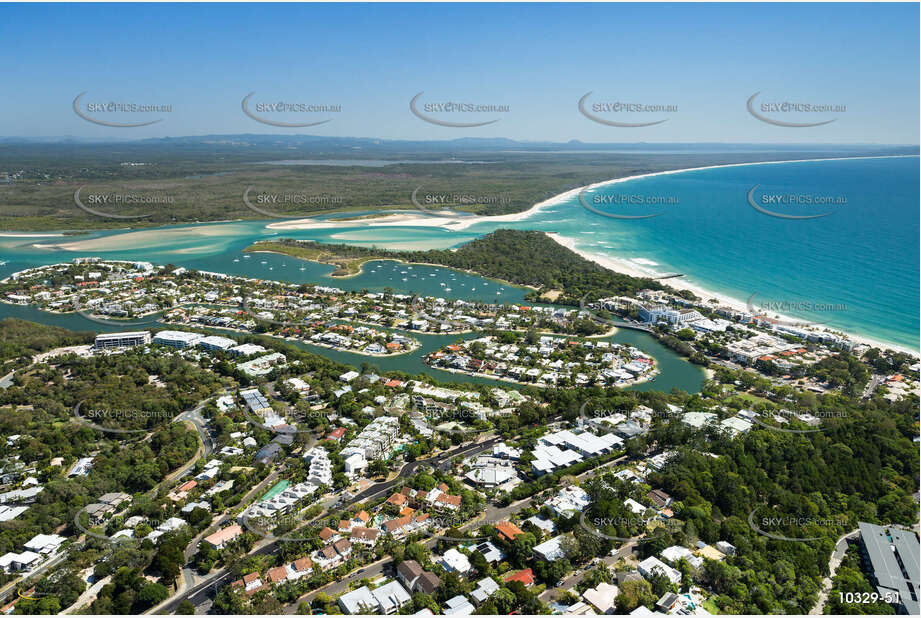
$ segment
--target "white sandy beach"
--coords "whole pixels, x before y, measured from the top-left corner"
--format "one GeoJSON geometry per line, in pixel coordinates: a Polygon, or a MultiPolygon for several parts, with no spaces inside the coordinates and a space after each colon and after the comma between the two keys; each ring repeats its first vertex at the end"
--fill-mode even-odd
{"type": "MultiPolygon", "coordinates": [[[[220,225],[189,226],[161,229],[146,229],[87,239],[58,243],[34,243],[33,247],[43,249],[63,250],[75,252],[94,251],[113,251],[146,248],[156,249],[163,246],[165,240],[172,238],[174,242],[184,240],[196,240],[202,238],[216,238],[225,237],[235,232],[242,234],[247,233],[248,229],[245,224],[237,226],[233,223],[220,225]]],[[[203,246],[183,251],[187,253],[205,252],[207,247],[203,246]]]]}
{"type": "Polygon", "coordinates": [[[16,233],[0,232],[0,237],[7,238],[32,238],[55,237],[60,237],[65,235],[62,233],[16,233]]]}
{"type": "MultiPolygon", "coordinates": [[[[554,233],[546,233],[551,239],[584,258],[616,272],[636,277],[659,277],[665,274],[649,266],[643,266],[636,261],[588,252],[577,247],[577,240],[554,233]]],[[[678,290],[686,289],[691,291],[705,302],[712,298],[718,300],[720,304],[741,312],[751,312],[745,301],[709,290],[684,276],[680,278],[668,279],[664,283],[678,290]]],[[[800,323],[805,327],[811,326],[820,330],[829,330],[843,334],[853,341],[882,349],[892,349],[918,356],[918,351],[847,332],[837,328],[812,324],[795,317],[772,312],[771,316],[785,321],[800,323]]]]}
{"type": "MultiPolygon", "coordinates": [[[[460,231],[480,222],[520,222],[528,219],[543,209],[575,198],[582,192],[642,178],[721,168],[856,159],[875,159],[917,157],[917,155],[889,155],[881,156],[844,157],[724,164],[654,172],[608,180],[572,189],[535,204],[525,211],[499,216],[460,216],[447,212],[442,216],[429,214],[399,213],[346,221],[317,220],[312,218],[280,221],[266,225],[266,229],[277,231],[327,229],[340,228],[344,226],[372,228],[381,227],[426,227],[460,231]]],[[[37,248],[62,249],[70,251],[113,250],[131,247],[155,247],[161,245],[164,238],[171,236],[178,238],[185,236],[221,236],[227,233],[226,227],[219,225],[165,230],[141,230],[118,235],[56,244],[33,244],[37,248]]],[[[655,270],[657,264],[639,259],[630,260],[593,253],[576,248],[576,240],[550,233],[551,238],[585,258],[617,272],[638,277],[657,277],[666,273],[655,270]]],[[[685,277],[667,280],[667,284],[677,289],[687,289],[704,299],[715,298],[722,304],[741,311],[747,311],[746,301],[713,292],[685,277]]],[[[849,333],[844,333],[852,340],[876,347],[893,349],[917,355],[919,351],[849,333]]],[[[0,234],[4,236],[31,237],[54,236],[60,234],[0,234]]],[[[780,319],[807,324],[798,318],[777,314],[780,319]]],[[[199,247],[181,249],[182,253],[196,253],[199,247]]]]}
{"type": "Polygon", "coordinates": [[[876,159],[913,157],[917,155],[886,155],[880,156],[846,157],[723,164],[662,171],[623,177],[595,183],[567,191],[535,204],[527,210],[506,215],[488,216],[452,216],[449,212],[442,216],[406,214],[395,214],[336,223],[327,220],[321,221],[311,218],[281,221],[267,225],[267,229],[280,230],[304,230],[336,228],[344,225],[353,226],[382,227],[437,227],[452,231],[460,231],[481,222],[516,222],[526,220],[544,208],[558,204],[577,197],[582,192],[638,179],[696,171],[745,166],[859,159],[876,159]]]}

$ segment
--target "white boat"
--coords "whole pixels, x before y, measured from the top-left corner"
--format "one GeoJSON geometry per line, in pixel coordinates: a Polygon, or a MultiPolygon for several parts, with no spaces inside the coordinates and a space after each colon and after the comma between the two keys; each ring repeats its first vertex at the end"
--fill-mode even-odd
{"type": "Polygon", "coordinates": [[[268,262],[264,261],[259,262],[263,265],[268,264],[266,263],[268,262]]]}
{"type": "MultiPolygon", "coordinates": [[[[240,259],[239,258],[235,258],[233,261],[234,263],[235,261],[235,263],[240,261],[240,259]]],[[[2,265],[1,263],[0,265],[2,265]]]]}
{"type": "Polygon", "coordinates": [[[243,259],[250,259],[251,256],[247,254],[243,256],[243,259]]]}
{"type": "Polygon", "coordinates": [[[445,287],[446,284],[443,282],[441,282],[440,285],[441,287],[445,287]]]}
{"type": "Polygon", "coordinates": [[[446,287],[445,290],[445,291],[450,292],[451,290],[451,288],[450,287],[446,287]]]}
{"type": "Polygon", "coordinates": [[[304,271],[305,269],[304,265],[303,267],[302,265],[299,269],[300,271],[304,271]]]}

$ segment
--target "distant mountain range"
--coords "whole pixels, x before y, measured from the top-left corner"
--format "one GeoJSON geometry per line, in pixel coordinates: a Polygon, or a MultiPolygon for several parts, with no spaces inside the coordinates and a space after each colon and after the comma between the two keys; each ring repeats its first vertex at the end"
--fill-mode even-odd
{"type": "Polygon", "coordinates": [[[499,151],[559,151],[580,152],[615,151],[683,152],[792,151],[864,152],[878,150],[897,154],[918,154],[918,146],[874,144],[846,144],[664,143],[631,142],[627,143],[592,143],[575,140],[566,142],[522,141],[505,138],[479,138],[467,137],[448,140],[390,140],[375,138],[296,135],[244,134],[213,135],[135,139],[110,137],[100,138],[69,136],[47,137],[0,137],[0,144],[94,145],[106,143],[165,146],[218,146],[225,148],[305,147],[328,152],[436,152],[457,151],[476,152],[499,151]]]}

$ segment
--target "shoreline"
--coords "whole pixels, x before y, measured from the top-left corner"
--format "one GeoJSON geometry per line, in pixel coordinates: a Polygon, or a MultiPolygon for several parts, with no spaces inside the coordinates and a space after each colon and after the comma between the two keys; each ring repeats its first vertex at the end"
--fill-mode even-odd
{"type": "MultiPolygon", "coordinates": [[[[836,157],[723,164],[654,172],[607,180],[566,191],[536,204],[522,212],[497,216],[474,216],[460,222],[448,216],[443,217],[404,215],[387,215],[366,220],[365,227],[439,227],[451,231],[459,231],[481,222],[521,221],[531,217],[542,209],[565,201],[578,196],[581,192],[638,179],[696,171],[746,166],[835,161],[918,157],[918,155],[881,155],[877,156],[836,157]]],[[[576,240],[551,232],[544,232],[554,241],[587,259],[613,271],[641,278],[660,277],[661,273],[626,259],[593,253],[576,248],[576,240]]],[[[886,350],[892,350],[918,357],[921,353],[920,349],[912,349],[903,345],[884,341],[839,328],[824,327],[802,319],[777,313],[779,319],[801,323],[805,327],[824,328],[844,335],[854,342],[886,350]]],[[[722,304],[743,312],[748,312],[747,303],[727,294],[714,292],[694,280],[693,275],[680,277],[681,284],[669,283],[671,287],[690,290],[703,299],[715,298],[722,304]]],[[[266,228],[284,230],[320,229],[328,227],[309,218],[270,224],[266,228]]]]}
{"type": "MultiPolygon", "coordinates": [[[[326,276],[332,279],[348,279],[356,277],[364,273],[364,264],[375,261],[390,261],[415,266],[426,266],[453,271],[471,276],[476,276],[501,285],[506,286],[537,291],[536,287],[524,284],[513,283],[472,271],[446,265],[423,262],[409,261],[395,257],[380,256],[367,259],[361,263],[358,272],[345,275],[335,275],[331,273],[326,276]]],[[[250,250],[253,245],[244,249],[244,253],[267,253],[286,256],[293,259],[305,261],[328,266],[337,266],[339,265],[270,249],[258,249],[250,250]]]]}
{"type": "MultiPolygon", "coordinates": [[[[919,157],[919,155],[870,155],[865,156],[766,161],[722,164],[652,172],[606,180],[575,188],[556,195],[535,204],[522,212],[493,216],[477,215],[453,216],[449,214],[433,216],[429,214],[389,214],[350,221],[360,227],[438,227],[451,231],[462,231],[478,223],[491,222],[519,222],[529,218],[544,208],[558,204],[578,196],[581,192],[639,179],[697,171],[747,166],[798,163],[851,160],[900,158],[919,157]]],[[[300,230],[328,229],[342,226],[326,220],[320,221],[314,218],[306,218],[267,224],[266,229],[287,231],[300,230]]]]}
{"type": "MultiPolygon", "coordinates": [[[[635,277],[646,278],[656,277],[662,275],[651,267],[644,267],[628,259],[594,253],[578,248],[576,239],[563,236],[557,233],[547,232],[547,236],[559,244],[584,258],[612,271],[635,277]]],[[[841,333],[854,342],[882,349],[906,353],[917,357],[920,352],[900,345],[886,342],[839,328],[835,328],[809,322],[803,319],[778,313],[771,312],[783,320],[801,323],[805,327],[809,327],[841,333]]],[[[715,292],[686,275],[669,281],[668,285],[678,290],[686,288],[704,300],[711,298],[717,299],[720,304],[741,312],[749,312],[748,307],[744,301],[726,294],[715,292]]]]}

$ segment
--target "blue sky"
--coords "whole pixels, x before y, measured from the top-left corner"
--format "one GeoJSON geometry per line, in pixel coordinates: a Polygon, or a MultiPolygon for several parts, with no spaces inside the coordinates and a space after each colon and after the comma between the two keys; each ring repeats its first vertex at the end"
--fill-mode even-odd
{"type": "Polygon", "coordinates": [[[0,136],[154,137],[221,133],[296,133],[400,139],[451,139],[459,137],[507,137],[522,140],[613,142],[914,143],[919,142],[919,4],[415,4],[204,4],[0,5],[0,39],[3,51],[4,96],[0,98],[0,136]],[[99,116],[125,122],[163,117],[159,124],[132,129],[99,126],[77,117],[70,104],[84,90],[84,100],[172,105],[169,114],[99,116]],[[316,128],[286,129],[261,124],[242,113],[240,100],[254,90],[253,101],[342,105],[340,113],[263,115],[277,120],[334,119],[316,128]],[[774,116],[793,121],[838,119],[828,125],[806,128],[780,127],[757,120],[745,110],[748,97],[761,90],[759,102],[806,102],[847,106],[845,112],[774,116]],[[488,127],[456,128],[427,123],[410,113],[409,100],[424,90],[420,103],[444,101],[507,105],[509,112],[486,114],[429,114],[452,123],[501,119],[488,127]],[[669,119],[659,125],[636,128],[611,127],[594,122],[578,112],[577,101],[590,90],[592,103],[613,102],[678,106],[674,113],[598,114],[608,119],[635,122],[669,119]]]}

